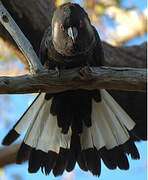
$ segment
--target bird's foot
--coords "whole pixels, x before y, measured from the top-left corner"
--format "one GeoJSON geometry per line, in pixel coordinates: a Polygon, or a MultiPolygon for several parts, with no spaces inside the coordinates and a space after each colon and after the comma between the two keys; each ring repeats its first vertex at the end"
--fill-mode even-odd
{"type": "Polygon", "coordinates": [[[80,74],[83,79],[92,79],[91,73],[92,75],[92,70],[89,64],[88,64],[84,66],[80,69],[80,74]]]}

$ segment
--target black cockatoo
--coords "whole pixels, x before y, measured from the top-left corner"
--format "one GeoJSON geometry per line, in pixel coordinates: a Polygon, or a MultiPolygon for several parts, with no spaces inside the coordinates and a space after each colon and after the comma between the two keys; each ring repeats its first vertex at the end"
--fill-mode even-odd
{"type": "MultiPolygon", "coordinates": [[[[129,153],[133,159],[139,159],[139,153],[134,143],[133,136],[136,136],[136,124],[109,94],[106,90],[86,90],[80,89],[78,90],[68,91],[56,94],[40,93],[31,105],[3,140],[3,145],[8,145],[15,141],[26,129],[28,129],[22,144],[17,155],[16,163],[20,164],[29,158],[29,173],[36,173],[40,168],[45,174],[49,174],[52,171],[55,176],[62,175],[65,169],[69,172],[73,170],[77,161],[80,168],[85,171],[90,171],[94,175],[100,176],[101,166],[101,158],[108,169],[115,169],[118,167],[125,170],[129,168],[129,163],[127,157],[129,153]]],[[[40,59],[43,65],[49,69],[66,69],[87,66],[101,66],[104,57],[100,39],[96,29],[92,26],[88,16],[84,9],[77,4],[73,3],[67,3],[58,7],[55,11],[52,20],[52,25],[45,33],[41,43],[40,54],[40,59]]]]}

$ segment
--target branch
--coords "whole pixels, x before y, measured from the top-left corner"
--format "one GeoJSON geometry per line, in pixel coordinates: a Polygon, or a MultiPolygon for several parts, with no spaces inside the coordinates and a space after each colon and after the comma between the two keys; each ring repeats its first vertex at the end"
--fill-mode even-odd
{"type": "Polygon", "coordinates": [[[117,26],[114,30],[112,29],[109,30],[109,33],[111,37],[111,39],[109,42],[114,45],[118,46],[123,44],[137,36],[141,36],[145,34],[147,31],[147,15],[145,12],[146,10],[140,13],[134,9],[135,10],[127,10],[114,6],[109,6],[106,10],[106,14],[108,15],[116,21],[117,25],[117,26]]]}
{"type": "Polygon", "coordinates": [[[0,151],[0,168],[4,167],[5,165],[12,164],[16,162],[16,156],[20,146],[20,144],[15,144],[9,147],[1,148],[0,151]]]}
{"type": "MultiPolygon", "coordinates": [[[[19,26],[22,31],[25,35],[32,45],[36,53],[37,54],[38,54],[42,37],[45,30],[50,24],[54,10],[55,10],[55,4],[54,0],[46,0],[42,1],[38,0],[34,1],[35,0],[29,0],[21,1],[21,3],[20,4],[20,0],[15,0],[11,1],[1,0],[4,6],[11,15],[12,17],[19,26]]],[[[0,38],[5,44],[14,55],[17,58],[24,64],[27,69],[29,69],[29,65],[25,57],[22,53],[18,48],[15,42],[10,35],[2,25],[0,23],[0,38]]]]}
{"type": "Polygon", "coordinates": [[[145,42],[139,45],[129,46],[121,46],[115,47],[108,44],[104,42],[102,45],[103,45],[104,52],[105,58],[103,64],[103,66],[119,67],[142,68],[147,68],[147,43],[145,42]]]}
{"type": "Polygon", "coordinates": [[[126,90],[145,91],[146,89],[146,69],[126,68],[118,68],[102,67],[98,68],[94,67],[88,69],[87,67],[80,69],[81,68],[66,70],[62,70],[60,73],[60,77],[58,77],[57,72],[52,70],[51,71],[47,71],[47,70],[41,72],[34,75],[29,74],[21,76],[13,77],[0,77],[0,94],[12,94],[27,93],[42,92],[55,93],[67,90],[82,89],[115,89],[126,90]]]}
{"type": "Polygon", "coordinates": [[[0,2],[0,20],[1,24],[5,27],[17,44],[19,48],[25,56],[27,59],[29,63],[31,72],[37,72],[43,70],[43,67],[40,62],[34,50],[33,49],[32,45],[30,43],[26,38],[18,26],[14,21],[7,10],[6,10],[1,1],[0,2]]]}

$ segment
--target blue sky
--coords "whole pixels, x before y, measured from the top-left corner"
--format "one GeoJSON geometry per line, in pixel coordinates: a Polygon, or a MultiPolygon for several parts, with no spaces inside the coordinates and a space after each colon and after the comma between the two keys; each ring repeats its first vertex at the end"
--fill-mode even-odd
{"type": "MultiPolygon", "coordinates": [[[[99,177],[100,180],[117,179],[124,180],[128,180],[132,179],[137,180],[141,179],[142,180],[146,180],[147,165],[146,158],[146,142],[138,142],[136,144],[138,148],[141,155],[141,159],[136,161],[129,158],[130,164],[130,170],[126,171],[122,171],[118,169],[113,171],[109,170],[102,164],[102,172],[100,177],[99,177]]],[[[11,103],[9,105],[5,112],[4,116],[0,116],[0,120],[2,121],[5,115],[8,119],[11,115],[11,122],[8,126],[7,128],[0,128],[0,134],[1,132],[0,141],[4,137],[5,133],[12,127],[16,120],[21,116],[28,106],[31,103],[35,96],[33,95],[8,95],[10,96],[4,95],[9,98],[11,103]]],[[[40,172],[36,174],[28,174],[27,169],[27,163],[22,164],[24,165],[10,165],[6,167],[5,166],[5,171],[7,179],[8,180],[15,180],[18,175],[20,175],[22,179],[23,180],[31,180],[35,179],[37,180],[42,178],[44,180],[48,179],[53,180],[53,179],[58,180],[64,180],[63,176],[55,179],[52,174],[46,177],[40,172]]],[[[93,176],[89,173],[82,172],[78,167],[77,165],[74,171],[74,179],[72,180],[94,180],[98,179],[98,178],[93,176]]],[[[146,6],[146,0],[127,0],[123,1],[123,7],[129,7],[131,1],[136,6],[142,11],[146,6]]],[[[127,43],[127,45],[139,44],[144,41],[146,41],[146,35],[142,37],[138,37],[127,43]]],[[[3,106],[1,103],[2,94],[0,97],[0,104],[3,108],[3,106]]],[[[3,179],[0,178],[0,180],[5,180],[3,179]]],[[[83,1],[78,1],[81,2],[83,1]]],[[[66,175],[65,173],[64,176],[66,175]]]]}

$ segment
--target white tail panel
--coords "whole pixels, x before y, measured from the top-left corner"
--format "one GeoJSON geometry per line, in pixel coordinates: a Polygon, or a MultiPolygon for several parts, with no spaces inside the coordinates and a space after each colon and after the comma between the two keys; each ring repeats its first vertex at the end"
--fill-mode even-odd
{"type": "Polygon", "coordinates": [[[101,90],[101,93],[102,101],[98,103],[93,100],[92,101],[92,126],[88,129],[84,124],[83,127],[83,132],[81,135],[81,141],[82,149],[87,149],[95,146],[98,150],[105,146],[107,149],[111,149],[124,143],[129,140],[129,134],[127,130],[128,129],[132,129],[135,125],[135,123],[127,114],[115,101],[105,90],[101,90]]]}
{"type": "Polygon", "coordinates": [[[57,122],[57,118],[50,113],[50,109],[52,101],[52,99],[50,100],[43,100],[43,103],[41,103],[40,108],[36,113],[35,115],[33,114],[34,121],[32,121],[32,123],[30,126],[24,139],[25,144],[26,144],[37,149],[37,150],[41,150],[45,152],[52,151],[59,153],[60,147],[66,148],[70,148],[71,134],[71,130],[69,130],[67,135],[62,134],[61,132],[61,128],[58,127],[57,122]]]}
{"type": "Polygon", "coordinates": [[[100,90],[102,99],[104,99],[104,100],[108,105],[109,107],[119,119],[126,127],[128,130],[132,130],[134,128],[135,124],[135,123],[130,117],[113,98],[106,90],[100,90]]]}
{"type": "Polygon", "coordinates": [[[36,114],[40,109],[40,108],[42,105],[44,99],[45,93],[41,93],[34,102],[28,109],[20,119],[18,123],[16,125],[14,129],[15,129],[15,130],[18,134],[22,134],[28,127],[31,122],[35,119],[36,114]]]}
{"type": "Polygon", "coordinates": [[[87,128],[84,124],[83,122],[83,132],[80,136],[81,146],[82,149],[86,149],[91,148],[94,146],[93,140],[91,132],[91,128],[87,128]]]}

